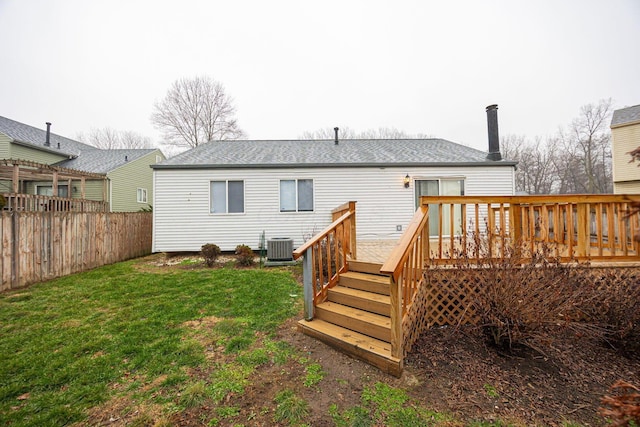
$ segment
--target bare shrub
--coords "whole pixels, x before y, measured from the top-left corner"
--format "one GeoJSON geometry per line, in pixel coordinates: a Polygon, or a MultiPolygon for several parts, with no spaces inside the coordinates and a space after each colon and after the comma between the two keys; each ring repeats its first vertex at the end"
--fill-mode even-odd
{"type": "Polygon", "coordinates": [[[579,310],[585,315],[584,321],[599,327],[602,332],[600,337],[615,348],[624,353],[631,355],[640,356],[640,268],[592,268],[581,271],[577,279],[586,297],[580,302],[579,310]]]}
{"type": "Polygon", "coordinates": [[[446,292],[450,295],[456,296],[466,295],[468,307],[464,310],[471,310],[477,321],[477,325],[491,343],[499,347],[511,348],[515,345],[524,345],[538,349],[553,338],[559,332],[574,324],[575,307],[580,299],[580,290],[572,273],[573,265],[564,265],[550,255],[550,250],[541,245],[533,254],[520,243],[501,242],[500,255],[496,255],[495,247],[492,251],[487,238],[482,236],[471,236],[463,247],[467,250],[458,249],[452,258],[456,258],[454,266],[447,274],[465,276],[464,280],[450,280],[446,292]]]}
{"type": "Polygon", "coordinates": [[[612,396],[604,396],[602,400],[604,407],[600,408],[600,414],[611,421],[610,425],[615,427],[640,426],[640,388],[624,381],[618,380],[610,389],[612,393],[617,393],[612,396]]]}
{"type": "Polygon", "coordinates": [[[238,265],[243,266],[250,266],[254,264],[255,260],[254,261],[255,255],[252,249],[248,246],[243,244],[236,247],[235,253],[237,256],[237,261],[238,265]]]}
{"type": "Polygon", "coordinates": [[[201,253],[204,259],[207,266],[212,267],[220,254],[222,253],[218,245],[214,244],[206,244],[201,246],[201,253]]]}

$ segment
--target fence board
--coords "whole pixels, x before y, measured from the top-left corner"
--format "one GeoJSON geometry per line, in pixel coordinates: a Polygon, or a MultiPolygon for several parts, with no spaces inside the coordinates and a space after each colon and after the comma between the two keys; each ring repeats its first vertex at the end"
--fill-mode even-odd
{"type": "Polygon", "coordinates": [[[0,251],[0,291],[17,288],[41,281],[91,269],[96,267],[145,255],[151,253],[152,213],[142,212],[128,213],[80,212],[27,212],[7,211],[0,214],[0,240],[2,244],[0,251]]]}

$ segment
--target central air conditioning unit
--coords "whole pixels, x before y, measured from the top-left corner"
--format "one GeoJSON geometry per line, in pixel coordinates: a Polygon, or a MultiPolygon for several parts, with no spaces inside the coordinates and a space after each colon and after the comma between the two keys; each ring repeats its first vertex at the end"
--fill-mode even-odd
{"type": "Polygon", "coordinates": [[[272,238],[267,241],[267,259],[270,261],[291,261],[293,258],[292,251],[293,253],[293,239],[289,238],[272,238]]]}

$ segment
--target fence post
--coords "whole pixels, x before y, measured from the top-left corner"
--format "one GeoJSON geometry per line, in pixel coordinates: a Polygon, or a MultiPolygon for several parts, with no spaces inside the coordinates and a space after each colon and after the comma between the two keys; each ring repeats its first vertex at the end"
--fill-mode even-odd
{"type": "Polygon", "coordinates": [[[303,254],[303,284],[304,306],[304,314],[305,320],[310,321],[314,318],[314,290],[312,274],[312,254],[310,253],[311,247],[303,254]]]}

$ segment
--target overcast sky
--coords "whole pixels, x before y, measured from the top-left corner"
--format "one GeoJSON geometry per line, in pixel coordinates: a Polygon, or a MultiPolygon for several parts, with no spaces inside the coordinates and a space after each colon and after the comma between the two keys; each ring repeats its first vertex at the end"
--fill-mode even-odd
{"type": "Polygon", "coordinates": [[[390,126],[412,133],[428,134],[486,150],[486,105],[499,103],[500,134],[550,135],[577,116],[582,105],[611,97],[616,108],[640,104],[640,0],[432,1],[291,1],[27,0],[0,0],[0,115],[44,129],[46,120],[53,122],[52,131],[69,138],[98,126],[137,131],[160,142],[160,135],[149,122],[154,102],[163,97],[173,80],[205,74],[221,82],[235,101],[239,123],[251,139],[292,139],[315,129],[338,126],[358,131],[390,126]]]}

